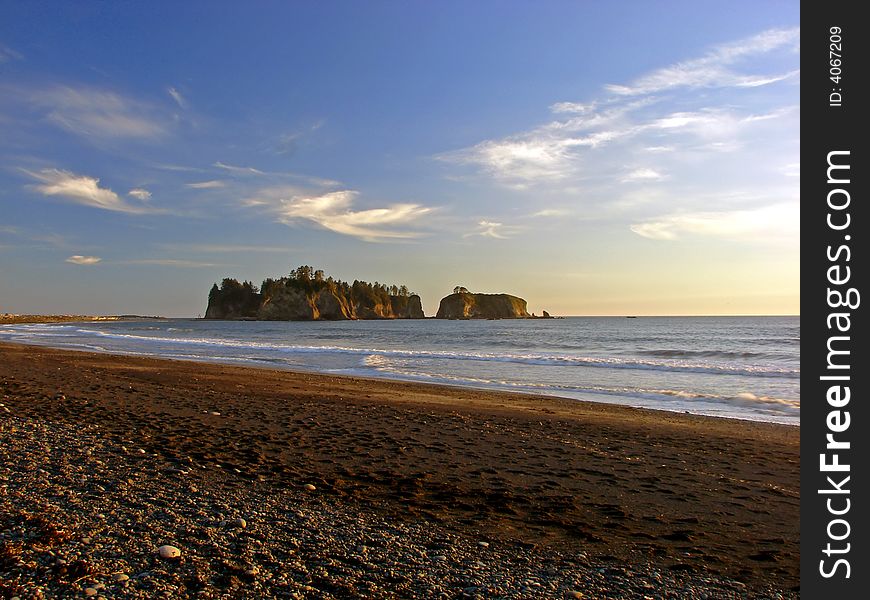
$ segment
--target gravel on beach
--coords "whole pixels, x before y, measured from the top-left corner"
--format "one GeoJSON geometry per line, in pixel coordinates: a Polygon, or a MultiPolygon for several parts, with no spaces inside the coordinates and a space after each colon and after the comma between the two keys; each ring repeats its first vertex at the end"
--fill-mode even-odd
{"type": "Polygon", "coordinates": [[[799,598],[799,428],[737,421],[500,392],[63,350],[0,343],[0,599],[81,598],[799,598]]]}
{"type": "Polygon", "coordinates": [[[552,550],[463,535],[424,521],[386,519],[378,512],[304,489],[274,486],[190,461],[171,463],[136,446],[134,438],[121,445],[102,436],[98,424],[81,427],[17,416],[3,405],[0,416],[0,597],[25,599],[94,597],[101,598],[690,598],[797,597],[796,593],[748,593],[743,583],[689,573],[658,571],[653,566],[594,561],[581,552],[567,554],[552,550]],[[178,558],[160,558],[158,548],[171,545],[179,550],[178,558]]]}

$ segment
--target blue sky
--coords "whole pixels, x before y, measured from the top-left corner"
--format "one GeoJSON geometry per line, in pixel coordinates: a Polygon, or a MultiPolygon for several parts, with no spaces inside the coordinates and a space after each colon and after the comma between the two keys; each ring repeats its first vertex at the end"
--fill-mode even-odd
{"type": "Polygon", "coordinates": [[[799,3],[795,2],[466,2],[56,3],[0,2],[0,311],[193,316],[203,312],[210,284],[228,275],[258,282],[306,263],[339,277],[408,285],[422,295],[427,315],[454,286],[523,295],[531,310],[567,314],[797,314],[799,310],[799,3]]]}

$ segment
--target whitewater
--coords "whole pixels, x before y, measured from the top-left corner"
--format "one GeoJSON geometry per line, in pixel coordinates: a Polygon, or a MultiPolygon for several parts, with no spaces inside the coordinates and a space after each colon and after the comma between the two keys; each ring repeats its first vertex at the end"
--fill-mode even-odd
{"type": "Polygon", "coordinates": [[[565,319],[456,321],[432,320],[305,322],[214,321],[191,319],[148,319],[73,323],[0,325],[0,340],[83,350],[268,367],[364,377],[374,377],[523,392],[697,414],[798,425],[800,421],[800,318],[796,317],[570,317],[565,319]]]}

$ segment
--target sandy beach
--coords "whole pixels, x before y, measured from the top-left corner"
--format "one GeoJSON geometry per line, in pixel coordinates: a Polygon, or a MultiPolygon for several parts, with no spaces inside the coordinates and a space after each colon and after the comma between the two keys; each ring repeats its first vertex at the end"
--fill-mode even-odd
{"type": "Polygon", "coordinates": [[[93,595],[107,597],[286,597],[338,598],[349,597],[794,597],[799,595],[799,428],[508,393],[0,344],[0,442],[3,468],[0,507],[0,596],[7,598],[39,588],[46,597],[93,595]],[[346,546],[304,539],[304,531],[326,531],[347,536],[346,546]],[[163,561],[155,556],[158,543],[182,548],[181,560],[163,561]],[[406,540],[408,548],[373,542],[389,534],[406,540]],[[416,547],[422,554],[417,562],[407,554],[416,547]]]}

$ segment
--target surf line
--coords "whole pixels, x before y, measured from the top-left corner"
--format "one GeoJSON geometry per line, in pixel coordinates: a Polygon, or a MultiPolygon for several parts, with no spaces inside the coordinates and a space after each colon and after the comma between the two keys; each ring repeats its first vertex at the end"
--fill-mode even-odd
{"type": "Polygon", "coordinates": [[[833,578],[842,567],[844,572],[838,575],[847,579],[851,577],[851,566],[847,557],[851,549],[851,525],[846,516],[851,508],[850,490],[847,486],[851,478],[851,465],[845,462],[852,446],[847,433],[851,424],[850,410],[845,410],[851,399],[851,312],[860,307],[860,292],[854,287],[847,287],[852,275],[849,263],[851,259],[851,236],[848,232],[851,225],[851,216],[848,210],[851,200],[847,187],[850,183],[850,163],[841,160],[845,156],[848,162],[850,150],[828,152],[827,185],[832,186],[827,195],[827,208],[826,223],[831,232],[842,235],[842,242],[836,248],[828,244],[826,254],[828,259],[826,301],[829,311],[826,321],[828,331],[825,373],[819,379],[830,384],[825,394],[830,409],[825,418],[827,429],[825,451],[819,454],[819,473],[827,479],[827,487],[818,490],[818,494],[825,497],[825,506],[830,518],[826,526],[827,544],[821,551],[834,564],[827,564],[826,559],[819,560],[819,573],[826,579],[833,578]]]}

